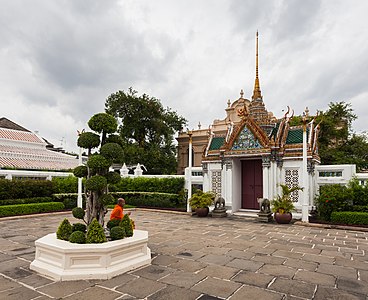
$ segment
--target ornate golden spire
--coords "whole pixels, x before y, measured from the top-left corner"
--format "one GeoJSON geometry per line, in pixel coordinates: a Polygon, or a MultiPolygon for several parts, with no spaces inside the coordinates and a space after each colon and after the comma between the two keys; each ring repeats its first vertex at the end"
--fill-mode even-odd
{"type": "Polygon", "coordinates": [[[256,75],[254,89],[253,93],[252,100],[262,99],[262,98],[259,81],[258,72],[258,32],[257,30],[256,37],[256,75]]]}

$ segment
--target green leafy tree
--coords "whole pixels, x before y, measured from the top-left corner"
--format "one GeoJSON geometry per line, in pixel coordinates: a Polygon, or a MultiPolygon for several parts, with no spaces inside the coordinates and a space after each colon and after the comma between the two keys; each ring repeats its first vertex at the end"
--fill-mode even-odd
{"type": "MultiPolygon", "coordinates": [[[[140,163],[146,166],[149,174],[168,174],[176,172],[176,157],[174,141],[174,134],[182,129],[186,123],[185,119],[169,108],[164,108],[159,100],[146,94],[139,96],[137,91],[130,88],[127,92],[119,91],[110,95],[107,99],[105,105],[106,112],[116,117],[120,121],[119,132],[122,139],[122,144],[124,152],[123,158],[123,162],[130,164],[140,163]]],[[[116,141],[116,137],[107,137],[107,140],[112,140],[116,141]]]]}
{"type": "Polygon", "coordinates": [[[91,117],[88,124],[95,133],[91,132],[85,132],[81,133],[78,139],[78,146],[87,149],[89,154],[87,166],[83,167],[79,166],[74,169],[74,175],[78,177],[86,177],[86,181],[85,186],[87,198],[86,205],[86,213],[81,217],[89,226],[94,218],[102,225],[104,224],[105,208],[105,197],[108,191],[108,183],[117,183],[120,178],[109,173],[109,168],[114,160],[120,160],[122,155],[122,149],[120,145],[112,142],[106,143],[107,134],[113,134],[117,129],[117,124],[116,120],[113,116],[106,113],[99,113],[91,117]],[[91,154],[91,150],[101,145],[100,149],[96,149],[96,153],[91,154]]]}

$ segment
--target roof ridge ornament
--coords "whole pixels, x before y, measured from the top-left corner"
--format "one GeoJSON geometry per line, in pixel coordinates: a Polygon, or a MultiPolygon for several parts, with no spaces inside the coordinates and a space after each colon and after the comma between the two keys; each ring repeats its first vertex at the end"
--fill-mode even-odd
{"type": "Polygon", "coordinates": [[[262,100],[262,98],[260,86],[259,80],[258,67],[258,31],[257,29],[256,36],[256,75],[252,100],[258,100],[258,99],[262,100]]]}

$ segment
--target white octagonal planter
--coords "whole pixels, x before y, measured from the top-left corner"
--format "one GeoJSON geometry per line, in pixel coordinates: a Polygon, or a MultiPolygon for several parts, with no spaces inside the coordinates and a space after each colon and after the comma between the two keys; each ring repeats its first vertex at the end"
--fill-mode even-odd
{"type": "Polygon", "coordinates": [[[112,241],[100,244],[76,244],[57,239],[55,233],[47,235],[35,241],[36,251],[35,260],[31,263],[30,268],[38,272],[55,280],[62,281],[86,279],[109,279],[115,276],[151,263],[151,250],[147,247],[148,237],[148,231],[134,230],[134,236],[120,240],[112,241]]]}

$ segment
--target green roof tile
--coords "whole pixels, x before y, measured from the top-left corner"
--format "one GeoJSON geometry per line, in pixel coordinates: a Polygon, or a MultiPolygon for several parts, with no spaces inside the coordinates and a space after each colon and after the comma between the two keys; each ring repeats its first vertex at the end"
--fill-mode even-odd
{"type": "MultiPolygon", "coordinates": [[[[294,144],[303,143],[303,129],[301,128],[297,128],[299,129],[290,129],[287,136],[286,143],[287,144],[294,144]]],[[[307,135],[308,137],[309,130],[307,130],[307,135]]]]}
{"type": "Polygon", "coordinates": [[[209,149],[210,150],[216,150],[220,149],[221,146],[223,146],[225,139],[224,137],[214,137],[211,142],[209,149]]]}

